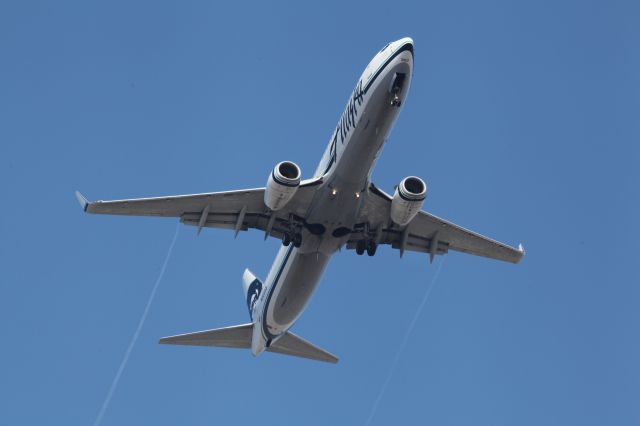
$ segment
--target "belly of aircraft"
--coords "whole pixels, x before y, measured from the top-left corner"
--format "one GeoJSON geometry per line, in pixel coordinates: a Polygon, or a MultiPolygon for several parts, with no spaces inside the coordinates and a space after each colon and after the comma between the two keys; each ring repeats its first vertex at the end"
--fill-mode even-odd
{"type": "Polygon", "coordinates": [[[303,254],[295,250],[290,266],[282,278],[271,300],[267,315],[267,325],[270,332],[276,335],[287,329],[301,314],[313,293],[319,281],[321,275],[330,257],[320,253],[309,253],[303,254]]]}
{"type": "Polygon", "coordinates": [[[368,92],[369,99],[360,112],[355,127],[348,130],[348,137],[337,146],[335,164],[324,177],[324,182],[317,191],[305,218],[307,225],[322,225],[323,233],[311,233],[310,228],[303,231],[303,243],[301,247],[293,250],[289,264],[275,289],[267,310],[266,325],[270,334],[277,335],[283,332],[300,316],[317,285],[321,275],[331,255],[347,242],[355,225],[359,219],[360,206],[364,199],[371,171],[398,114],[399,108],[391,104],[389,88],[391,80],[396,72],[402,72],[410,75],[411,70],[408,64],[400,62],[387,69],[386,73],[378,79],[378,84],[368,92]]]}
{"type": "Polygon", "coordinates": [[[380,79],[379,85],[375,89],[368,92],[369,99],[357,118],[356,126],[349,131],[348,139],[343,142],[338,142],[336,164],[325,177],[325,181],[322,190],[318,191],[308,215],[307,220],[313,223],[322,223],[327,229],[341,227],[352,227],[357,219],[357,212],[362,198],[357,196],[366,190],[371,172],[389,133],[399,113],[399,109],[389,103],[390,96],[388,88],[395,72],[410,72],[408,65],[400,62],[397,66],[390,68],[386,75],[380,79]]]}

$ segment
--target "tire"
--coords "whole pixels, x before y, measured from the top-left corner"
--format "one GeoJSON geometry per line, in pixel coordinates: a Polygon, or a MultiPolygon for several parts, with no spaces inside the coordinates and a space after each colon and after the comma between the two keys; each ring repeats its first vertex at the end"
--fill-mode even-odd
{"type": "Polygon", "coordinates": [[[377,248],[377,244],[375,242],[371,241],[369,241],[367,245],[367,252],[368,256],[374,256],[376,252],[377,248]]]}
{"type": "Polygon", "coordinates": [[[285,246],[289,246],[291,242],[291,236],[287,233],[285,233],[282,240],[282,244],[285,246]]]}
{"type": "Polygon", "coordinates": [[[302,240],[302,235],[298,233],[294,235],[293,240],[294,247],[298,248],[301,246],[302,240]]]}
{"type": "Polygon", "coordinates": [[[358,255],[362,255],[364,253],[365,249],[365,241],[363,240],[361,240],[356,243],[356,252],[358,255]]]}

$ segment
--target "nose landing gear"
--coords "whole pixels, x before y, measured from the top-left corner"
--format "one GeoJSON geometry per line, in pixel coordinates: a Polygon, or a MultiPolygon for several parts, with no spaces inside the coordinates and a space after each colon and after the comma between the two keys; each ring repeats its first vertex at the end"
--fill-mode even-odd
{"type": "Polygon", "coordinates": [[[400,99],[399,95],[403,88],[406,78],[406,74],[402,73],[395,73],[392,81],[390,87],[389,92],[391,95],[390,105],[396,107],[400,107],[402,103],[400,99]]]}

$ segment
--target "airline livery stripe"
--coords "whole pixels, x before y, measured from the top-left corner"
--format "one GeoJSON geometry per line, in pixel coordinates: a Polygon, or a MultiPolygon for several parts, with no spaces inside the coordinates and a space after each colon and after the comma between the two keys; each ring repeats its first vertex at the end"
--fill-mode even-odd
{"type": "Polygon", "coordinates": [[[289,247],[281,265],[280,266],[273,283],[269,289],[269,293],[265,302],[262,320],[262,329],[263,335],[268,341],[278,336],[272,334],[268,331],[267,322],[267,315],[270,302],[272,296],[278,284],[280,278],[294,247],[292,243],[289,247]]]}
{"type": "Polygon", "coordinates": [[[407,43],[400,48],[395,52],[392,55],[386,62],[381,66],[379,68],[373,76],[367,83],[364,89],[365,95],[369,89],[376,79],[389,64],[391,62],[399,55],[403,52],[409,50],[413,57],[413,46],[411,43],[407,43]]]}
{"type": "MultiPolygon", "coordinates": [[[[413,57],[413,46],[411,43],[407,43],[402,46],[387,59],[378,69],[369,80],[359,96],[360,101],[361,100],[385,68],[400,54],[405,51],[409,51],[413,57]]],[[[322,175],[326,175],[331,169],[334,164],[337,163],[337,140],[339,134],[342,136],[341,141],[344,143],[345,134],[339,132],[343,130],[344,112],[334,133],[331,145],[331,157],[322,175]]],[[[356,87],[357,90],[361,85],[362,81],[359,81],[356,87]]]]}

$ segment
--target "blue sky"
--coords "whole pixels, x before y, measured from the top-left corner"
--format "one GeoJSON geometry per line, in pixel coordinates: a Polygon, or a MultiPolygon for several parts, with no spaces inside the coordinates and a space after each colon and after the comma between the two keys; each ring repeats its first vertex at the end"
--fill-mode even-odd
{"type": "MultiPolygon", "coordinates": [[[[404,3],[377,2],[257,3],[169,2],[21,2],[0,3],[0,188],[2,192],[0,294],[0,424],[91,424],[95,420],[162,265],[177,223],[170,219],[83,216],[72,193],[78,188],[91,200],[200,192],[262,186],[274,164],[286,158],[297,162],[307,177],[312,174],[353,86],[371,57],[386,43],[404,36],[414,37],[416,57],[412,91],[373,175],[376,183],[388,191],[406,175],[421,175],[431,188],[424,209],[512,245],[523,241],[528,254],[519,266],[451,253],[418,320],[371,424],[498,425],[637,425],[640,421],[640,275],[637,268],[640,161],[640,8],[637,2],[551,1],[536,2],[470,1],[404,3]]],[[[268,354],[255,359],[246,351],[158,346],[160,336],[247,322],[240,279],[245,266],[265,277],[279,244],[254,231],[238,236],[210,229],[197,238],[194,229],[183,226],[147,320],[102,424],[269,424],[288,425],[365,424],[409,324],[436,269],[425,256],[382,248],[373,259],[344,251],[334,257],[311,304],[293,331],[340,356],[340,364],[330,365],[268,354]]]]}

